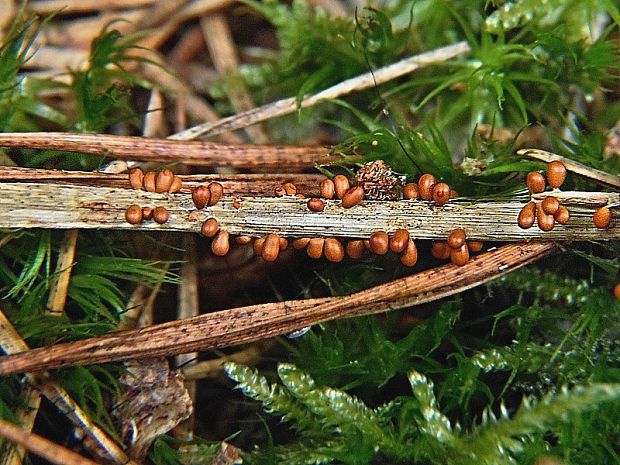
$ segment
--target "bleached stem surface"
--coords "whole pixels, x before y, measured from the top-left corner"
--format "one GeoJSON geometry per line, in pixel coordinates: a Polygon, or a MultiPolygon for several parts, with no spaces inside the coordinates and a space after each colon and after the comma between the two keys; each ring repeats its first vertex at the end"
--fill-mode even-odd
{"type": "Polygon", "coordinates": [[[389,233],[399,228],[408,228],[412,237],[418,239],[445,239],[454,228],[464,228],[469,239],[512,241],[531,239],[548,240],[611,240],[620,238],[620,219],[617,212],[609,228],[605,230],[597,229],[591,221],[595,207],[607,204],[619,205],[620,193],[574,192],[553,193],[570,209],[571,219],[567,225],[557,225],[552,232],[543,232],[536,226],[525,231],[517,226],[517,216],[525,201],[513,200],[479,200],[457,199],[440,208],[426,201],[367,201],[350,209],[344,209],[338,200],[327,201],[325,210],[317,214],[308,210],[306,200],[293,197],[268,197],[227,195],[216,205],[200,211],[196,210],[189,193],[159,194],[119,187],[103,187],[88,185],[22,182],[0,182],[0,228],[102,229],[199,232],[202,221],[214,216],[223,228],[232,234],[258,236],[274,232],[289,237],[333,236],[366,238],[376,231],[383,230],[389,233]],[[143,206],[164,206],[170,213],[170,220],[162,226],[151,221],[136,225],[128,224],[124,217],[126,208],[134,203],[143,206]]]}

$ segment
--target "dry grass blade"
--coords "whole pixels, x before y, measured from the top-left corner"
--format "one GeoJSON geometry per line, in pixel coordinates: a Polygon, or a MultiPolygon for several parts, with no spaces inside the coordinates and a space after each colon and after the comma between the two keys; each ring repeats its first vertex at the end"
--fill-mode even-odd
{"type": "Polygon", "coordinates": [[[48,133],[2,133],[0,137],[0,146],[77,152],[107,156],[115,159],[153,161],[172,163],[182,163],[202,166],[219,167],[275,169],[291,168],[302,169],[312,168],[316,163],[326,163],[330,161],[328,149],[323,147],[258,145],[229,145],[196,141],[175,141],[167,139],[152,139],[139,137],[96,134],[48,133]]]}
{"type": "Polygon", "coordinates": [[[64,308],[67,296],[72,267],[73,267],[78,236],[78,230],[72,229],[67,231],[59,252],[59,257],[56,268],[56,275],[51,288],[48,300],[47,309],[48,314],[53,315],[60,315],[64,312],[64,308]]]}
{"type": "MultiPolygon", "coordinates": [[[[51,381],[45,372],[38,376],[27,373],[27,379],[31,386],[42,394],[62,412],[75,425],[77,429],[86,432],[90,438],[112,462],[124,465],[135,465],[115,442],[111,440],[103,430],[93,423],[88,416],[82,409],[68,394],[64,389],[51,381]]],[[[29,348],[1,310],[0,313],[0,346],[5,353],[12,354],[28,352],[29,348]]]]}
{"type": "Polygon", "coordinates": [[[536,149],[522,149],[517,151],[517,154],[538,160],[548,163],[552,161],[561,161],[565,166],[567,170],[583,176],[603,184],[611,187],[620,188],[620,177],[590,167],[565,157],[547,151],[536,149]]]}
{"type": "Polygon", "coordinates": [[[518,200],[456,199],[439,208],[431,202],[419,201],[368,201],[349,209],[343,209],[339,200],[326,201],[325,211],[317,214],[309,211],[306,199],[290,197],[241,196],[228,194],[228,186],[223,184],[227,193],[217,205],[197,212],[189,193],[183,192],[174,195],[153,193],[125,188],[30,182],[0,182],[4,194],[0,198],[0,228],[112,229],[198,232],[202,221],[214,216],[223,228],[233,235],[261,236],[274,232],[287,237],[324,236],[327,231],[333,236],[368,238],[375,231],[384,230],[389,233],[400,228],[408,229],[414,239],[445,239],[454,227],[466,229],[468,238],[482,240],[520,241],[526,239],[549,240],[612,240],[620,238],[620,222],[614,219],[608,229],[600,230],[591,222],[594,208],[602,203],[614,205],[620,203],[620,193],[563,193],[571,215],[570,222],[545,233],[536,226],[523,231],[517,224],[517,217],[524,203],[518,200]],[[163,226],[151,221],[133,226],[125,220],[125,210],[133,204],[165,207],[171,216],[163,226]]]}
{"type": "MultiPolygon", "coordinates": [[[[458,42],[458,43],[413,56],[374,71],[349,79],[316,94],[305,97],[300,104],[302,108],[309,107],[326,100],[335,99],[344,95],[373,87],[397,78],[431,64],[446,61],[457,56],[467,53],[471,50],[467,42],[458,42]]],[[[170,139],[181,140],[186,140],[210,136],[242,128],[276,117],[294,113],[298,108],[297,99],[293,97],[267,104],[249,111],[228,117],[214,123],[207,123],[199,125],[171,136],[170,139]]]]}
{"type": "Polygon", "coordinates": [[[111,362],[131,359],[172,355],[201,350],[207,350],[236,345],[291,332],[309,326],[330,320],[383,312],[432,301],[461,292],[491,280],[549,254],[556,248],[552,242],[510,244],[482,254],[460,267],[450,264],[428,270],[353,294],[349,296],[263,304],[216,312],[188,319],[161,324],[138,330],[115,333],[105,336],[33,350],[0,359],[0,375],[29,371],[37,371],[68,366],[111,362]]]}
{"type": "Polygon", "coordinates": [[[4,420],[0,420],[0,437],[3,437],[17,444],[55,464],[62,465],[98,465],[97,463],[42,437],[35,434],[25,432],[16,426],[4,420]]]}

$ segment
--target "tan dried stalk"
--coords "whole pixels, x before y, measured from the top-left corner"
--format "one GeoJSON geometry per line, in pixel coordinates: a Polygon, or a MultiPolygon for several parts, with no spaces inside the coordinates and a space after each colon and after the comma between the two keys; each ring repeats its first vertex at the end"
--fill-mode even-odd
{"type": "Polygon", "coordinates": [[[551,242],[509,244],[482,254],[460,267],[450,264],[431,269],[347,296],[263,304],[216,312],[130,331],[126,331],[80,341],[56,345],[6,357],[0,358],[0,375],[70,366],[111,362],[131,359],[164,356],[219,348],[251,342],[287,333],[330,320],[372,314],[418,305],[461,292],[503,275],[550,253],[557,247],[551,242]]]}
{"type": "Polygon", "coordinates": [[[171,163],[182,163],[200,166],[218,167],[273,169],[277,170],[290,169],[309,169],[316,165],[332,161],[327,148],[303,146],[245,145],[229,145],[196,141],[186,141],[100,134],[40,133],[0,133],[0,146],[10,147],[57,150],[92,154],[106,156],[112,159],[152,161],[171,163]]]}
{"type": "MultiPolygon", "coordinates": [[[[4,180],[24,175],[28,170],[10,168],[0,172],[0,183],[3,194],[0,198],[0,228],[115,229],[134,230],[199,232],[202,221],[215,216],[223,229],[234,235],[260,236],[275,232],[288,237],[330,236],[367,238],[375,231],[384,230],[389,233],[399,228],[407,228],[414,239],[445,239],[454,228],[460,227],[466,230],[469,239],[519,241],[526,239],[549,240],[610,240],[620,238],[620,221],[614,219],[608,229],[598,230],[591,221],[594,209],[602,205],[620,205],[620,194],[597,192],[552,192],[570,209],[571,219],[567,225],[557,225],[553,231],[544,232],[535,226],[525,231],[517,226],[517,217],[526,200],[503,200],[458,198],[441,207],[435,207],[431,201],[367,201],[350,209],[344,209],[338,200],[326,201],[326,209],[320,213],[310,212],[306,204],[307,200],[294,197],[269,197],[235,194],[227,195],[216,205],[197,212],[187,188],[179,194],[160,194],[130,189],[127,182],[117,175],[92,174],[85,185],[79,173],[66,173],[67,183],[8,182],[4,180]],[[132,204],[143,206],[163,206],[170,212],[170,220],[163,225],[148,221],[136,226],[125,222],[125,210],[132,204]],[[126,187],[98,187],[111,183],[124,182],[126,187]]],[[[232,183],[238,189],[242,188],[269,191],[257,181],[254,185],[242,176],[243,181],[235,185],[236,176],[230,175],[223,182],[226,192],[232,183]]],[[[316,190],[317,181],[312,189],[307,183],[300,185],[301,191],[316,190]]],[[[66,176],[61,172],[51,172],[54,181],[66,176]]],[[[268,177],[271,193],[276,185],[268,177]]],[[[38,170],[44,180],[46,171],[38,170]]],[[[218,179],[202,175],[201,179],[218,179]]],[[[19,179],[36,180],[26,176],[19,179]]]]}
{"type": "Polygon", "coordinates": [[[11,423],[0,419],[0,436],[23,447],[31,452],[44,458],[52,463],[60,465],[98,465],[97,463],[40,436],[32,433],[27,433],[11,423]]]}

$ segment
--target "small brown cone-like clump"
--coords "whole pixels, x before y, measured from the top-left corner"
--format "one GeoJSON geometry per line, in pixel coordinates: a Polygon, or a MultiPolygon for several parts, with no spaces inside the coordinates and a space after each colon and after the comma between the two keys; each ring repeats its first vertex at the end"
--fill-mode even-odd
{"type": "Polygon", "coordinates": [[[560,205],[557,211],[554,215],[554,218],[557,223],[562,224],[567,224],[570,218],[570,213],[567,207],[560,205]]]}
{"type": "Polygon", "coordinates": [[[556,197],[552,196],[548,196],[542,201],[541,205],[544,212],[551,215],[555,215],[559,209],[560,207],[560,203],[558,199],[556,197]]]}
{"type": "Polygon", "coordinates": [[[367,163],[358,170],[355,177],[358,186],[361,186],[364,190],[366,199],[371,200],[396,200],[401,198],[403,187],[400,179],[384,161],[380,160],[367,163]]]}
{"type": "Polygon", "coordinates": [[[453,230],[448,237],[447,244],[453,249],[459,249],[466,241],[466,235],[464,230],[460,228],[456,228],[458,229],[453,230]]]}
{"type": "Polygon", "coordinates": [[[335,192],[336,196],[341,200],[350,187],[350,183],[349,180],[346,176],[342,175],[336,175],[333,180],[335,192]]]}
{"type": "Polygon", "coordinates": [[[181,178],[175,175],[173,179],[173,181],[169,189],[170,194],[171,193],[175,193],[180,191],[182,187],[182,182],[181,178]]]}
{"type": "Polygon", "coordinates": [[[453,264],[458,266],[462,266],[466,264],[469,260],[469,249],[466,243],[457,249],[451,249],[450,254],[450,258],[453,264]]]}
{"type": "Polygon", "coordinates": [[[157,174],[155,172],[151,171],[145,174],[143,180],[143,185],[145,190],[149,192],[156,192],[156,178],[157,174]]]}
{"type": "Polygon", "coordinates": [[[161,193],[168,192],[170,189],[174,180],[174,173],[169,169],[164,169],[157,174],[155,182],[155,188],[156,192],[161,193]]]}

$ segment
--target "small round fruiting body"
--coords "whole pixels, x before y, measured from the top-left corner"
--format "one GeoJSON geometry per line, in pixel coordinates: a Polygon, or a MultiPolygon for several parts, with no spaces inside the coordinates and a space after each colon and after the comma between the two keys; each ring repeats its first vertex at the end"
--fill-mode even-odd
{"type": "Polygon", "coordinates": [[[129,173],[129,182],[132,188],[135,189],[142,189],[143,187],[144,174],[143,171],[139,168],[133,168],[129,173]]]}
{"type": "Polygon", "coordinates": [[[175,193],[180,191],[182,187],[182,181],[180,177],[175,175],[173,179],[173,181],[169,189],[170,194],[171,193],[175,193]]]}
{"type": "Polygon", "coordinates": [[[212,237],[216,235],[220,228],[219,222],[214,218],[209,218],[202,223],[201,230],[201,234],[206,237],[212,237]]]}
{"type": "Polygon", "coordinates": [[[349,190],[350,184],[349,180],[346,176],[342,175],[336,175],[333,179],[335,193],[338,198],[342,199],[347,191],[349,190]]]}
{"type": "Polygon", "coordinates": [[[161,193],[168,192],[174,180],[174,173],[169,169],[163,169],[158,173],[156,177],[155,186],[156,192],[161,193]]]}
{"type": "Polygon", "coordinates": [[[197,209],[203,209],[209,202],[211,194],[207,186],[198,186],[192,190],[192,199],[197,209]]]}
{"type": "Polygon", "coordinates": [[[258,256],[262,255],[262,253],[263,247],[267,236],[263,236],[256,239],[253,244],[253,250],[254,254],[258,256]]]}
{"type": "Polygon", "coordinates": [[[293,240],[292,244],[294,249],[296,250],[300,250],[305,248],[308,244],[310,240],[310,238],[300,238],[293,240]]]}
{"type": "Polygon", "coordinates": [[[331,199],[334,197],[335,193],[335,189],[334,182],[330,179],[324,179],[320,184],[320,194],[323,198],[327,199],[331,199]]]}
{"type": "Polygon", "coordinates": [[[459,192],[451,188],[450,191],[450,199],[454,199],[459,197],[459,192]]]}
{"type": "Polygon", "coordinates": [[[620,299],[620,283],[617,283],[614,288],[614,295],[616,299],[620,299]]]}
{"type": "Polygon", "coordinates": [[[144,175],[143,182],[144,189],[149,192],[156,192],[156,178],[157,174],[153,171],[149,171],[144,175]]]}
{"type": "Polygon", "coordinates": [[[142,214],[143,220],[150,220],[153,218],[154,210],[152,207],[149,207],[147,206],[142,208],[142,214]]]}
{"type": "Polygon", "coordinates": [[[325,203],[321,199],[317,198],[312,198],[308,200],[307,205],[309,209],[310,210],[314,212],[321,212],[323,211],[325,207],[325,203]]]}
{"type": "Polygon", "coordinates": [[[556,160],[551,162],[547,164],[546,172],[547,180],[550,186],[555,189],[559,188],[565,180],[567,173],[566,166],[561,162],[556,160]]]}
{"type": "Polygon", "coordinates": [[[526,178],[526,182],[527,186],[531,193],[539,193],[544,191],[546,186],[546,182],[544,177],[541,173],[535,172],[529,172],[526,178]]]}
{"type": "Polygon", "coordinates": [[[470,252],[475,253],[480,252],[484,246],[484,243],[480,241],[467,241],[467,245],[469,249],[470,252]]]}
{"type": "Polygon", "coordinates": [[[436,178],[431,174],[428,173],[421,176],[418,181],[418,186],[420,197],[424,200],[429,201],[433,199],[433,189],[437,182],[436,178]]]}
{"type": "Polygon", "coordinates": [[[211,249],[214,255],[219,256],[225,256],[229,252],[230,246],[229,233],[224,230],[220,230],[217,234],[213,240],[211,244],[211,249]]]}
{"type": "Polygon", "coordinates": [[[413,240],[409,239],[406,247],[400,257],[400,260],[402,264],[408,267],[412,267],[417,263],[418,255],[417,248],[413,240]]]}
{"type": "Polygon", "coordinates": [[[365,249],[364,240],[349,240],[346,245],[346,252],[347,256],[353,259],[358,259],[362,257],[365,249]]]}
{"type": "Polygon", "coordinates": [[[280,237],[279,240],[279,247],[280,251],[286,250],[288,248],[289,242],[286,238],[282,237],[280,237]]]}
{"type": "Polygon", "coordinates": [[[420,198],[420,197],[419,189],[417,183],[407,183],[403,188],[403,198],[407,200],[416,200],[420,198]]]}
{"type": "Polygon", "coordinates": [[[321,238],[311,238],[307,246],[306,252],[309,257],[315,259],[320,259],[323,254],[325,239],[321,238]]]}
{"type": "Polygon", "coordinates": [[[518,224],[520,228],[524,229],[528,229],[532,227],[536,219],[536,206],[535,202],[531,201],[524,205],[520,212],[518,216],[518,224]]]}
{"type": "Polygon", "coordinates": [[[293,196],[297,194],[297,188],[294,184],[290,182],[285,182],[282,186],[286,195],[290,195],[293,196]]]}
{"type": "Polygon", "coordinates": [[[222,197],[224,192],[223,186],[218,182],[211,182],[208,187],[210,194],[210,198],[207,205],[211,206],[215,205],[222,197]]]}
{"type": "Polygon", "coordinates": [[[253,238],[250,236],[238,236],[236,237],[235,238],[235,243],[239,244],[240,245],[246,245],[252,242],[253,238]]]}
{"type": "Polygon", "coordinates": [[[377,231],[370,236],[369,241],[370,250],[374,253],[378,255],[382,255],[386,254],[389,249],[389,239],[388,234],[384,231],[377,231]]]}
{"type": "Polygon", "coordinates": [[[408,230],[404,229],[397,229],[393,234],[390,239],[389,246],[390,250],[396,253],[401,253],[407,248],[410,237],[408,230]]]}
{"type": "Polygon", "coordinates": [[[283,187],[281,186],[276,188],[275,187],[274,194],[277,197],[282,197],[285,195],[285,191],[283,187]]]}
{"type": "Polygon", "coordinates": [[[280,249],[280,238],[278,234],[272,233],[266,236],[266,238],[262,248],[261,255],[263,259],[268,262],[273,262],[277,259],[280,249]]]}
{"type": "Polygon", "coordinates": [[[448,201],[450,197],[450,188],[448,184],[444,183],[437,183],[433,188],[432,194],[435,205],[440,206],[445,205],[448,201]]]}
{"type": "Polygon", "coordinates": [[[536,219],[538,226],[542,231],[549,232],[554,228],[555,224],[555,219],[553,215],[550,215],[544,212],[543,208],[541,203],[539,203],[536,208],[536,219]]]}
{"type": "Polygon", "coordinates": [[[363,200],[364,196],[364,189],[360,186],[356,186],[351,188],[343,195],[341,204],[343,208],[351,208],[359,203],[363,200]]]}
{"type": "Polygon", "coordinates": [[[458,266],[462,266],[466,264],[469,260],[469,250],[467,244],[463,244],[460,248],[456,249],[452,249],[450,252],[450,258],[453,264],[458,266]]]}
{"type": "Polygon", "coordinates": [[[612,214],[611,210],[607,207],[601,207],[596,209],[593,215],[593,222],[596,227],[600,229],[605,229],[609,227],[612,218],[612,214]]]}
{"type": "Polygon", "coordinates": [[[142,210],[140,206],[133,204],[128,207],[125,213],[125,218],[128,223],[133,224],[139,224],[142,222],[143,216],[142,210]]]}
{"type": "Polygon", "coordinates": [[[567,224],[570,218],[570,213],[567,207],[560,205],[559,209],[558,210],[554,215],[555,221],[560,224],[567,224]]]}
{"type": "Polygon", "coordinates": [[[337,263],[343,260],[345,253],[344,248],[341,243],[337,239],[333,238],[326,238],[324,244],[324,253],[327,260],[331,262],[337,263]]]}
{"type": "Polygon", "coordinates": [[[434,241],[431,250],[432,256],[438,259],[443,260],[450,258],[450,253],[451,249],[447,243],[443,241],[434,241]]]}
{"type": "Polygon", "coordinates": [[[447,242],[450,248],[454,249],[458,249],[464,245],[466,241],[466,236],[465,231],[461,228],[457,228],[452,231],[448,237],[447,242]]]}
{"type": "Polygon", "coordinates": [[[560,204],[559,200],[556,197],[552,196],[548,196],[542,201],[541,205],[544,212],[551,215],[555,215],[558,210],[559,210],[560,204]]]}
{"type": "Polygon", "coordinates": [[[159,206],[154,209],[153,214],[153,219],[156,223],[161,224],[163,224],[167,222],[169,218],[169,213],[167,209],[163,207],[159,206]]]}

